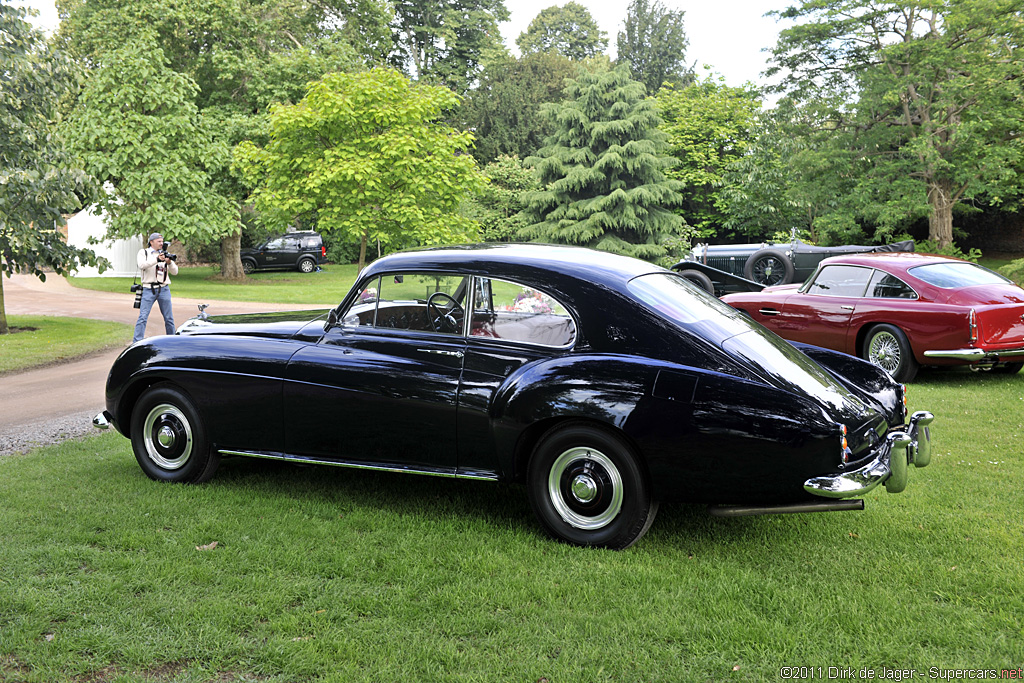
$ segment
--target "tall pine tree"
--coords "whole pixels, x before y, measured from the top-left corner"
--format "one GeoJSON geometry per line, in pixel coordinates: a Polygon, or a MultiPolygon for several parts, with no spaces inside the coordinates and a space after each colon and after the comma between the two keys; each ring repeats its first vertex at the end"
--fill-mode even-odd
{"type": "Polygon", "coordinates": [[[682,203],[682,182],[667,179],[664,172],[672,163],[653,100],[645,99],[644,85],[631,79],[625,65],[613,69],[593,72],[581,67],[579,76],[566,87],[563,102],[544,106],[543,112],[556,123],[556,131],[537,155],[526,162],[535,167],[543,189],[527,195],[525,214],[529,224],[518,232],[521,238],[545,242],[574,244],[654,260],[667,255],[670,243],[690,237],[690,227],[669,209],[682,203]]]}

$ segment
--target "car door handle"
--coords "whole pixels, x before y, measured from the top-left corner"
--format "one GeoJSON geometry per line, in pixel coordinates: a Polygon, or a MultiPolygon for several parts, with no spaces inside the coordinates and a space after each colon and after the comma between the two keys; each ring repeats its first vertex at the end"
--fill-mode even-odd
{"type": "Polygon", "coordinates": [[[462,358],[464,354],[462,351],[453,351],[433,349],[424,349],[420,348],[422,349],[417,349],[417,351],[431,354],[448,356],[453,357],[462,358]]]}
{"type": "Polygon", "coordinates": [[[777,310],[769,308],[763,308],[759,310],[760,314],[768,316],[772,316],[779,315],[780,312],[777,310]]]}
{"type": "Polygon", "coordinates": [[[856,309],[854,306],[845,305],[841,305],[840,308],[844,310],[848,310],[852,311],[856,309]]]}

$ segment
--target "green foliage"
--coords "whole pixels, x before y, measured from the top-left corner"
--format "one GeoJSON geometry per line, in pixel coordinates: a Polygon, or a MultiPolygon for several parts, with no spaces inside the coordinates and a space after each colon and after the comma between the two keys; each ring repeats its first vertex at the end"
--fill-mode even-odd
{"type": "Polygon", "coordinates": [[[693,77],[685,65],[685,55],[688,42],[684,27],[683,10],[668,10],[660,0],[631,0],[627,10],[624,31],[619,32],[617,38],[617,57],[620,63],[628,64],[634,80],[644,83],[648,93],[653,95],[665,82],[680,85],[693,77]]]}
{"type": "Polygon", "coordinates": [[[476,142],[472,153],[479,163],[485,164],[503,155],[517,156],[523,158],[535,154],[543,145],[545,138],[554,132],[554,124],[539,113],[543,103],[560,101],[565,81],[574,76],[578,67],[572,61],[558,54],[542,52],[526,55],[519,59],[509,58],[490,63],[481,75],[479,83],[468,95],[458,113],[463,127],[474,132],[476,142]]]}
{"type": "Polygon", "coordinates": [[[524,167],[517,156],[500,156],[497,160],[487,165],[483,171],[489,182],[476,197],[467,202],[465,208],[466,214],[480,224],[480,232],[482,240],[490,242],[505,242],[514,240],[519,230],[526,225],[522,211],[524,207],[522,199],[524,194],[537,189],[538,183],[533,173],[524,167]]]}
{"type": "Polygon", "coordinates": [[[296,218],[315,219],[321,232],[362,242],[379,240],[388,247],[465,241],[476,233],[476,225],[457,211],[464,198],[480,190],[486,182],[468,152],[473,136],[437,122],[442,113],[457,105],[458,97],[445,88],[413,84],[396,70],[376,69],[363,74],[330,74],[310,86],[307,96],[295,105],[283,105],[272,108],[270,141],[262,148],[248,141],[235,148],[235,165],[257,189],[253,195],[265,222],[283,226],[296,218]]]}
{"type": "Polygon", "coordinates": [[[1021,194],[1024,151],[1018,132],[1024,127],[1020,65],[1024,60],[1024,17],[1016,0],[951,0],[942,4],[918,0],[876,3],[866,0],[809,0],[776,15],[800,22],[782,31],[768,75],[783,74],[782,88],[795,99],[813,104],[819,115],[818,137],[827,139],[833,155],[849,157],[850,193],[846,204],[868,221],[892,232],[924,211],[929,216],[929,237],[945,246],[953,240],[953,208],[960,203],[981,197],[994,205],[1021,194]]]}
{"type": "Polygon", "coordinates": [[[714,237],[727,220],[721,192],[727,168],[747,155],[753,134],[753,126],[760,109],[758,97],[749,87],[735,88],[726,86],[722,79],[714,79],[710,74],[704,79],[680,90],[668,85],[657,93],[657,102],[663,122],[661,129],[666,133],[670,153],[680,162],[665,174],[679,181],[686,187],[681,191],[684,198],[681,212],[687,223],[697,229],[701,237],[714,237]]]}
{"type": "MultiPolygon", "coordinates": [[[[977,263],[982,256],[982,252],[976,248],[970,248],[966,253],[954,244],[941,245],[937,242],[932,240],[920,240],[915,243],[915,251],[922,253],[935,254],[966,260],[977,263]]],[[[1012,263],[1006,267],[1012,267],[1012,263]]]]}
{"type": "Polygon", "coordinates": [[[0,1],[0,162],[0,334],[6,334],[8,329],[3,298],[2,279],[14,272],[31,272],[43,280],[47,269],[63,274],[81,264],[106,266],[91,250],[71,248],[57,230],[66,223],[62,215],[80,210],[83,200],[95,195],[98,185],[68,154],[58,128],[61,117],[60,102],[78,89],[78,71],[65,55],[44,44],[42,35],[25,20],[25,11],[0,1]]]}
{"type": "Polygon", "coordinates": [[[1024,259],[1016,259],[1010,263],[997,269],[999,273],[1011,279],[1019,285],[1024,285],[1024,259]]]}
{"type": "Polygon", "coordinates": [[[673,163],[667,153],[667,144],[653,100],[645,99],[643,85],[630,79],[625,65],[612,70],[591,72],[582,67],[577,78],[566,87],[564,102],[544,106],[544,112],[557,124],[557,130],[537,156],[527,159],[527,164],[535,167],[543,189],[525,195],[527,226],[518,232],[521,237],[535,241],[576,244],[653,260],[669,255],[665,242],[674,237],[689,238],[691,229],[669,209],[682,203],[682,182],[666,178],[665,172],[673,163]]]}
{"type": "Polygon", "coordinates": [[[572,60],[579,61],[602,54],[607,49],[608,41],[605,33],[601,31],[587,8],[580,4],[571,0],[562,6],[551,6],[541,11],[531,22],[526,31],[520,34],[515,42],[523,55],[539,52],[554,52],[572,60]]]}
{"type": "Polygon", "coordinates": [[[507,54],[501,39],[497,23],[509,20],[510,15],[502,0],[394,0],[394,29],[395,51],[391,59],[393,64],[404,69],[416,79],[442,83],[459,93],[465,93],[476,79],[486,63],[507,54]]]}
{"type": "Polygon", "coordinates": [[[108,217],[108,236],[127,237],[160,231],[168,239],[205,241],[238,231],[237,209],[229,199],[211,188],[211,175],[223,171],[229,162],[228,146],[216,141],[209,127],[202,119],[193,101],[198,88],[190,78],[169,68],[162,51],[152,38],[140,38],[106,54],[103,62],[87,83],[69,127],[69,140],[88,171],[113,189],[102,194],[99,203],[108,217]]]}

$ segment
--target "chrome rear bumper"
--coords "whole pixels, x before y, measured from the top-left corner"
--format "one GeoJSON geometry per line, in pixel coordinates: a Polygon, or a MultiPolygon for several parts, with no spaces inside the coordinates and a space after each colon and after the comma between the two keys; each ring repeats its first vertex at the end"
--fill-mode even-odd
{"type": "Polygon", "coordinates": [[[846,498],[864,495],[883,482],[890,493],[898,493],[905,489],[908,477],[908,466],[924,467],[929,464],[931,457],[930,430],[929,426],[934,419],[933,415],[926,411],[918,411],[912,415],[906,430],[890,432],[878,450],[875,458],[865,466],[853,471],[811,478],[804,483],[804,490],[812,494],[829,498],[846,498]]]}
{"type": "Polygon", "coordinates": [[[986,351],[981,349],[969,348],[970,349],[947,350],[928,350],[923,353],[926,358],[935,358],[961,360],[972,362],[999,361],[1009,358],[1017,358],[1024,357],[1024,348],[1018,349],[1011,349],[995,351],[986,351]]]}

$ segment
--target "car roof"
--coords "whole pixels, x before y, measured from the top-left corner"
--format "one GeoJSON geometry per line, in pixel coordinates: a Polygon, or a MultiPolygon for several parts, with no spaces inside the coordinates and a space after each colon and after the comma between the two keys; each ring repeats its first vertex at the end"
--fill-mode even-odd
{"type": "Polygon", "coordinates": [[[915,252],[876,252],[874,253],[849,254],[830,257],[822,261],[822,266],[833,264],[858,265],[896,271],[905,272],[911,268],[923,265],[937,263],[948,263],[967,262],[960,259],[937,255],[915,252]]]}
{"type": "Polygon", "coordinates": [[[654,272],[671,272],[664,268],[635,258],[585,248],[544,244],[489,243],[425,249],[400,252],[386,256],[369,265],[365,274],[414,269],[433,270],[448,270],[515,280],[518,276],[543,272],[558,278],[562,276],[615,286],[617,290],[636,276],[654,272]]]}

